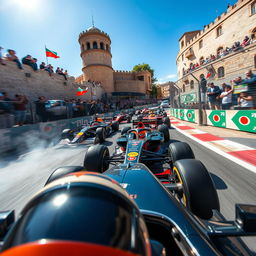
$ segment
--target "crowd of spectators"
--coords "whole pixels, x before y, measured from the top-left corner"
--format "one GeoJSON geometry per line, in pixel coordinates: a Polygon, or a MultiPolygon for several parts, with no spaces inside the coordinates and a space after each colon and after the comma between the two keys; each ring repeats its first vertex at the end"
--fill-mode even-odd
{"type": "Polygon", "coordinates": [[[217,53],[216,55],[212,54],[206,58],[200,58],[199,62],[195,63],[190,63],[190,65],[188,69],[184,70],[183,75],[185,75],[199,68],[204,65],[208,64],[229,54],[235,52],[243,50],[243,48],[251,44],[256,42],[256,40],[254,39],[252,39],[247,36],[245,36],[244,40],[241,42],[237,41],[230,47],[223,48],[219,48],[217,53]]]}
{"type": "MultiPolygon", "coordinates": [[[[37,58],[35,58],[30,55],[29,54],[22,58],[21,62],[17,56],[15,51],[11,49],[8,49],[6,54],[2,55],[2,54],[1,50],[4,48],[0,47],[0,64],[5,65],[6,65],[6,61],[12,61],[16,63],[18,68],[21,69],[23,69],[23,65],[27,65],[31,67],[34,71],[37,71],[38,69],[37,58]]],[[[51,77],[54,72],[54,69],[52,65],[51,64],[47,64],[46,66],[45,62],[43,62],[39,65],[39,69],[42,70],[44,70],[48,72],[51,77]]],[[[59,68],[58,66],[55,72],[55,73],[64,77],[64,78],[66,81],[68,77],[68,73],[66,69],[64,72],[63,68],[59,68]]]]}
{"type": "MultiPolygon", "coordinates": [[[[233,80],[230,81],[230,84],[222,83],[221,86],[216,85],[212,82],[207,83],[207,81],[202,74],[200,84],[201,96],[201,100],[203,108],[208,109],[216,110],[223,109],[221,110],[236,109],[256,109],[256,75],[249,69],[245,74],[245,78],[240,77],[242,76],[237,77],[233,80]]],[[[196,103],[186,103],[181,107],[188,108],[198,108],[200,104],[196,103]]]]}

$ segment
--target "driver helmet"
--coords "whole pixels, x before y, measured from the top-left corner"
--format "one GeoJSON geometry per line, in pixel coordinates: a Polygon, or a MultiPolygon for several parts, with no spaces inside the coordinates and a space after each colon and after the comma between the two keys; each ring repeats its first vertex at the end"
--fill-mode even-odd
{"type": "Polygon", "coordinates": [[[115,181],[104,175],[87,172],[81,172],[79,173],[73,173],[50,183],[32,198],[22,211],[18,220],[8,234],[4,242],[2,249],[4,253],[0,255],[28,255],[32,256],[37,255],[92,255],[87,252],[94,252],[93,255],[123,255],[127,256],[138,255],[149,256],[151,252],[147,229],[143,218],[138,208],[129,196],[127,192],[115,181]],[[113,253],[108,253],[113,249],[113,253]]]}

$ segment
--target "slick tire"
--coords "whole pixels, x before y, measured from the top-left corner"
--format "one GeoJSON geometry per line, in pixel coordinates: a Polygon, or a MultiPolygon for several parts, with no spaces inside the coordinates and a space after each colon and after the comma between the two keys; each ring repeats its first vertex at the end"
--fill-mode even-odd
{"type": "Polygon", "coordinates": [[[179,181],[182,185],[183,192],[182,197],[183,203],[185,207],[198,217],[205,219],[210,219],[213,215],[213,210],[220,210],[219,200],[215,186],[209,173],[206,168],[199,160],[191,159],[178,160],[178,161],[174,163],[173,168],[173,173],[176,174],[179,181]]]}
{"type": "Polygon", "coordinates": [[[104,142],[106,137],[106,130],[102,127],[100,127],[96,129],[96,138],[98,139],[96,139],[100,144],[104,142]]]}
{"type": "Polygon", "coordinates": [[[49,177],[45,184],[45,186],[52,182],[53,181],[63,177],[64,176],[68,174],[78,172],[84,170],[84,167],[80,166],[62,166],[64,167],[60,167],[56,169],[55,169],[49,177]]]}
{"type": "Polygon", "coordinates": [[[131,131],[131,127],[124,127],[121,132],[121,135],[125,135],[130,129],[131,131]]]}
{"type": "Polygon", "coordinates": [[[117,121],[113,121],[111,127],[112,125],[112,130],[117,132],[119,129],[119,122],[117,121]]]}
{"type": "Polygon", "coordinates": [[[170,130],[171,126],[171,122],[169,118],[170,117],[165,117],[163,118],[163,122],[170,130]]]}
{"type": "Polygon", "coordinates": [[[162,133],[164,137],[164,142],[169,142],[170,138],[169,130],[167,126],[164,124],[158,126],[158,131],[162,133]]]}
{"type": "Polygon", "coordinates": [[[72,137],[71,134],[71,130],[69,129],[64,129],[61,134],[61,139],[70,139],[72,137]]]}
{"type": "Polygon", "coordinates": [[[191,148],[188,143],[182,142],[174,142],[169,145],[169,153],[171,157],[173,163],[177,161],[177,160],[186,159],[194,159],[195,157],[193,152],[191,148]]]}
{"type": "Polygon", "coordinates": [[[107,159],[109,156],[109,152],[108,148],[104,145],[94,145],[90,147],[89,147],[84,157],[84,169],[87,171],[102,173],[108,169],[109,167],[109,162],[108,164],[107,159]]]}

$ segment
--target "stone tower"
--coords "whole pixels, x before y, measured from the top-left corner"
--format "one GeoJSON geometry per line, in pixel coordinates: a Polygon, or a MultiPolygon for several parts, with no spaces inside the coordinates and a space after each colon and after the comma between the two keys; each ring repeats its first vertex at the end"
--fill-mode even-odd
{"type": "Polygon", "coordinates": [[[105,33],[94,26],[82,32],[79,36],[79,42],[81,50],[81,57],[83,62],[83,66],[82,70],[84,74],[85,80],[88,81],[88,80],[101,82],[102,86],[106,93],[110,94],[114,91],[113,70],[112,65],[111,42],[109,35],[105,33]]]}

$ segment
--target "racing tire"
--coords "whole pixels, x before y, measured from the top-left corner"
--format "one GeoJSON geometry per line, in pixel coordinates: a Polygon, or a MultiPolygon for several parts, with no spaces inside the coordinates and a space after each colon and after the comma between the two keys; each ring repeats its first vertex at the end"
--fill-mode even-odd
{"type": "Polygon", "coordinates": [[[171,157],[173,163],[177,161],[177,160],[186,159],[195,159],[194,153],[193,152],[190,146],[185,142],[174,142],[169,145],[169,154],[171,157]]]}
{"type": "Polygon", "coordinates": [[[52,182],[53,181],[58,179],[68,174],[78,172],[84,170],[84,167],[80,166],[62,166],[64,167],[60,167],[54,170],[47,180],[45,184],[45,186],[52,182]]]}
{"type": "Polygon", "coordinates": [[[121,132],[121,135],[125,135],[130,129],[131,131],[131,127],[127,126],[128,127],[124,127],[121,132]]]}
{"type": "Polygon", "coordinates": [[[178,182],[182,184],[182,198],[184,206],[189,210],[198,217],[205,219],[210,219],[213,215],[213,210],[220,210],[219,198],[213,181],[209,173],[206,168],[201,161],[193,159],[183,159],[178,161],[174,163],[173,168],[173,173],[177,175],[176,177],[178,182]]]}
{"type": "Polygon", "coordinates": [[[108,169],[109,167],[109,163],[106,161],[109,156],[109,149],[104,145],[94,145],[90,147],[89,147],[84,157],[84,169],[87,171],[102,173],[108,169]]]}
{"type": "Polygon", "coordinates": [[[118,131],[119,129],[119,122],[117,121],[113,121],[111,126],[113,131],[118,131]]]}
{"type": "Polygon", "coordinates": [[[165,117],[163,118],[163,122],[170,130],[171,126],[171,122],[169,118],[170,117],[165,117]]]}
{"type": "Polygon", "coordinates": [[[100,142],[100,144],[104,142],[106,137],[106,130],[102,127],[100,127],[96,129],[96,142],[97,140],[99,144],[100,142]]]}
{"type": "Polygon", "coordinates": [[[169,130],[167,126],[164,124],[158,126],[158,131],[162,133],[163,133],[164,137],[164,142],[169,142],[170,138],[169,130]]]}
{"type": "Polygon", "coordinates": [[[61,139],[71,139],[72,135],[71,133],[71,129],[64,129],[61,134],[61,139]]]}

